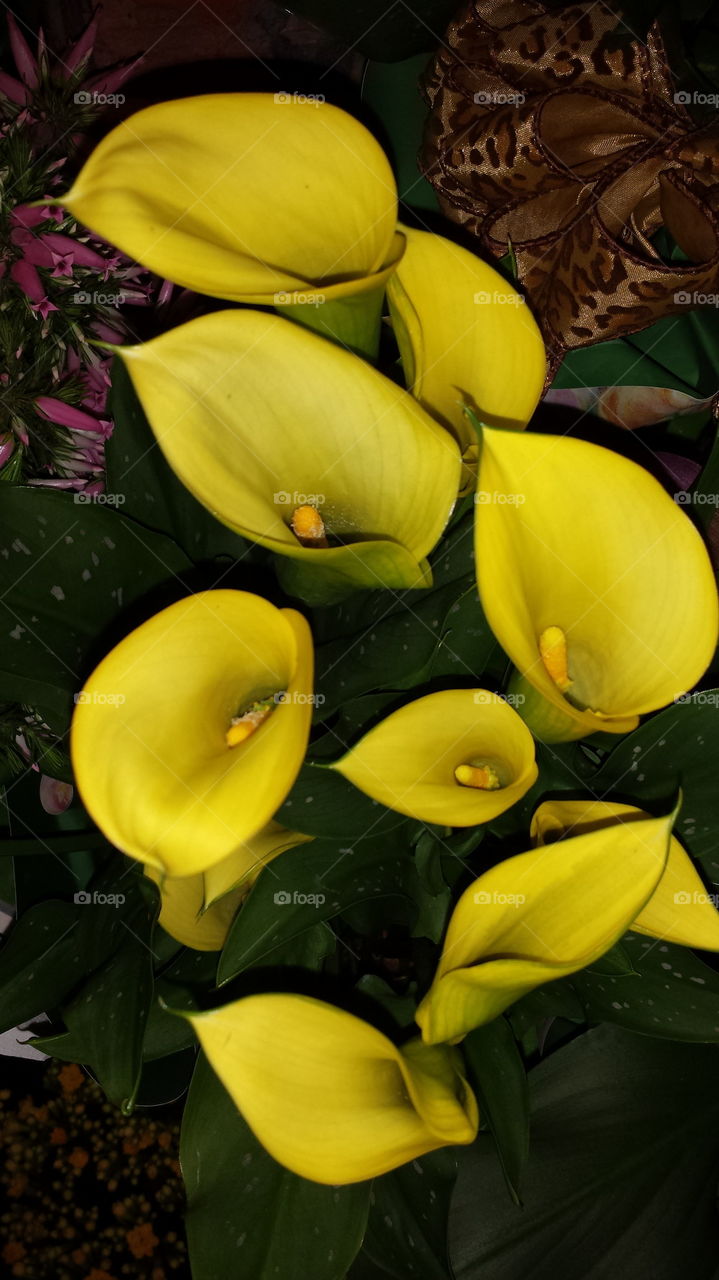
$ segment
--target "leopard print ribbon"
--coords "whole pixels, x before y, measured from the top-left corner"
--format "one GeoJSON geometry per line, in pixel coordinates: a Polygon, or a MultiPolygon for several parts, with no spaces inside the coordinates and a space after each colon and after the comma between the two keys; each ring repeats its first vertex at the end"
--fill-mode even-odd
{"type": "Polygon", "coordinates": [[[534,0],[471,0],[453,22],[424,84],[431,107],[421,161],[438,194],[443,211],[498,258],[514,249],[518,276],[543,330],[552,369],[565,351],[634,332],[669,314],[719,299],[719,128],[697,122],[685,107],[689,95],[676,91],[658,24],[651,26],[646,42],[617,40],[618,17],[600,1],[550,11],[534,0]],[[666,262],[650,239],[664,225],[682,254],[666,262]]]}

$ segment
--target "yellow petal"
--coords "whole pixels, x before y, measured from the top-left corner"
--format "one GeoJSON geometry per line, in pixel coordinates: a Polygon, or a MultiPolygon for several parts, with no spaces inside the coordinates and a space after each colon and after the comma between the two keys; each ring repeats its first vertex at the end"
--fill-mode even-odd
{"type": "Polygon", "coordinates": [[[525,301],[498,272],[469,251],[440,236],[403,227],[408,245],[394,275],[388,281],[388,301],[408,383],[421,404],[455,434],[465,448],[476,439],[463,408],[467,404],[481,421],[496,426],[524,428],[540,399],[546,373],[545,349],[541,335],[525,301]]]}
{"type": "Polygon", "coordinates": [[[337,286],[327,295],[322,292],[286,294],[282,303],[275,298],[275,307],[279,312],[375,363],[379,353],[386,285],[404,251],[405,239],[401,233],[396,232],[386,265],[381,271],[351,283],[351,295],[337,296],[336,290],[350,286],[337,286]]]}
{"type": "Polygon", "coordinates": [[[263,829],[282,803],[299,770],[307,744],[311,717],[312,645],[308,623],[293,610],[279,610],[261,598],[245,592],[222,590],[199,593],[170,606],[133,631],[105,657],[86,682],[73,718],[71,742],[74,771],[84,803],[98,826],[117,848],[171,876],[191,876],[221,861],[263,829]],[[229,748],[225,737],[232,718],[256,700],[281,692],[287,694],[243,744],[229,748]]]}
{"type": "Polygon", "coordinates": [[[311,842],[312,836],[287,829],[272,820],[259,832],[237,848],[225,859],[207,868],[204,874],[204,907],[209,908],[241,884],[254,880],[264,866],[282,853],[300,844],[311,842]]]}
{"type": "Polygon", "coordinates": [[[276,294],[320,287],[326,298],[351,294],[357,282],[380,271],[392,257],[397,201],[395,184],[387,158],[372,135],[353,117],[329,104],[286,100],[288,95],[244,93],[200,96],[153,105],[122,122],[97,145],[61,204],[86,226],[159,275],[198,292],[236,301],[273,303],[276,294]]]}
{"type": "Polygon", "coordinates": [[[471,1143],[479,1125],[475,1097],[462,1075],[459,1054],[445,1046],[429,1048],[416,1039],[401,1050],[371,1025],[344,1011],[305,996],[274,994],[252,995],[216,1010],[189,1016],[208,1059],[260,1142],[278,1162],[305,1178],[332,1185],[362,1181],[385,1173],[427,1152],[446,1145],[471,1143]]]}
{"type": "Polygon", "coordinates": [[[647,471],[612,451],[579,439],[488,429],[483,430],[475,523],[477,577],[482,603],[493,632],[526,682],[511,688],[528,696],[521,714],[544,740],[580,737],[595,731],[625,732],[634,727],[640,715],[662,707],[696,683],[707,666],[716,647],[718,624],[717,592],[708,553],[691,521],[647,471]],[[556,653],[557,631],[565,636],[568,682],[566,694],[551,675],[541,651],[542,637],[552,636],[556,653]]]}
{"type": "Polygon", "coordinates": [[[504,699],[484,689],[439,691],[405,705],[371,730],[333,767],[363,792],[390,808],[423,821],[458,826],[470,826],[487,822],[512,806],[529,790],[537,776],[532,735],[518,715],[504,699]],[[468,767],[477,774],[476,785],[462,785],[456,775],[468,767]]]}
{"type": "Polygon", "coordinates": [[[163,876],[156,868],[147,866],[144,873],[159,886],[161,905],[159,923],[171,937],[185,946],[201,951],[220,951],[224,945],[234,916],[249,890],[251,881],[246,881],[203,911],[205,892],[204,877],[202,873],[184,877],[163,876]]]}
{"type": "Polygon", "coordinates": [[[663,818],[647,818],[584,834],[507,859],[479,877],[461,897],[452,914],[434,981],[418,1010],[416,1018],[426,1043],[452,1042],[460,1039],[475,1027],[489,1021],[532,988],[585,967],[607,951],[640,914],[663,874],[674,815],[663,818]]]}
{"type": "Polygon", "coordinates": [[[251,310],[220,311],[193,321],[140,346],[119,349],[166,458],[186,487],[225,524],[296,563],[322,591],[345,593],[357,587],[428,585],[431,580],[424,558],[438,541],[455,501],[461,464],[456,443],[408,394],[357,357],[284,318],[251,310]],[[291,528],[293,511],[309,502],[320,511],[331,545],[303,547],[291,528]]]}
{"type": "MultiPolygon", "coordinates": [[[[631,926],[633,930],[673,943],[709,950],[719,950],[719,913],[714,904],[716,896],[710,897],[690,857],[676,838],[671,836],[666,868],[653,894],[631,926]]],[[[539,806],[532,817],[531,834],[536,844],[544,844],[548,840],[601,828],[608,829],[620,823],[631,823],[644,820],[649,815],[634,806],[593,800],[550,800],[539,806]]]]}

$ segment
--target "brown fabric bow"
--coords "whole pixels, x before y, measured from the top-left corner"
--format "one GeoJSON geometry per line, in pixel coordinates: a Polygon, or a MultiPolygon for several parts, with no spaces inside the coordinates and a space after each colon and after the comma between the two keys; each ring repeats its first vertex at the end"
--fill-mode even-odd
{"type": "Polygon", "coordinates": [[[437,191],[444,213],[471,233],[496,257],[514,248],[520,280],[544,332],[553,369],[566,351],[640,330],[662,317],[708,301],[719,303],[719,128],[696,123],[684,105],[689,95],[676,92],[658,25],[654,22],[644,43],[616,41],[617,17],[600,1],[549,11],[535,0],[472,0],[454,20],[424,85],[432,109],[425,136],[421,165],[437,191]],[[649,239],[663,224],[689,261],[668,265],[649,239]]]}

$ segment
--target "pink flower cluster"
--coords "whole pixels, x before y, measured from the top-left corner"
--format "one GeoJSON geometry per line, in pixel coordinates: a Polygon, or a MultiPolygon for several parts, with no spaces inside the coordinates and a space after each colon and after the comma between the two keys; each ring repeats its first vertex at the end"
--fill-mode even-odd
{"type": "MultiPolygon", "coordinates": [[[[10,425],[0,436],[0,469],[9,463],[18,446],[27,451],[45,423],[53,424],[51,456],[37,472],[25,477],[30,484],[99,492],[103,488],[104,444],[114,428],[107,409],[110,359],[95,342],[123,342],[129,327],[120,307],[148,304],[154,287],[148,273],[103,242],[81,230],[63,208],[27,202],[16,205],[0,227],[0,277],[6,277],[5,294],[12,299],[13,288],[25,312],[27,337],[20,335],[14,359],[0,374],[0,392],[9,409],[10,425]],[[26,410],[29,373],[38,336],[45,355],[49,344],[55,349],[39,394],[33,396],[34,421],[26,410]],[[27,324],[40,324],[40,332],[27,329],[27,324]]],[[[68,159],[53,144],[49,86],[61,97],[62,109],[83,128],[103,108],[92,104],[117,90],[137,66],[133,64],[83,80],[96,34],[96,17],[68,54],[50,65],[42,30],[34,56],[15,19],[8,15],[8,32],[19,79],[0,71],[0,118],[7,117],[0,129],[0,139],[22,130],[34,159],[48,159],[39,169],[45,184],[36,195],[50,199],[68,159]]],[[[82,135],[71,131],[71,142],[76,146],[82,135]]]]}

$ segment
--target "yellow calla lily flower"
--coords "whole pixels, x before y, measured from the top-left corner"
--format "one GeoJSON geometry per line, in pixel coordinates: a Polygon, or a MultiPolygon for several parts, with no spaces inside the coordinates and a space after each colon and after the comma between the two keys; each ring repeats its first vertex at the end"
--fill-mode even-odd
{"type": "MultiPolygon", "coordinates": [[[[632,930],[673,943],[709,950],[719,950],[719,915],[690,857],[676,838],[671,836],[665,870],[652,896],[631,925],[632,930]]],[[[542,803],[533,814],[530,832],[535,844],[542,845],[551,839],[598,829],[609,830],[617,825],[644,821],[649,815],[632,805],[586,799],[582,800],[553,800],[542,803]]]]}
{"type": "Polygon", "coordinates": [[[603,955],[638,918],[664,873],[674,813],[662,818],[646,818],[589,832],[507,859],[479,877],[463,894],[452,913],[435,977],[415,1016],[426,1044],[456,1042],[477,1026],[490,1021],[520,997],[539,985],[582,969],[603,955]]]}
{"type": "Polygon", "coordinates": [[[168,463],[191,492],[225,524],[283,556],[283,582],[316,603],[339,597],[359,587],[420,587],[432,583],[425,557],[438,541],[456,499],[461,462],[456,442],[408,394],[356,356],[277,316],[246,309],[208,314],[139,346],[118,348],[168,463]]]}
{"type": "Polygon", "coordinates": [[[464,827],[486,823],[507,810],[529,790],[537,776],[532,734],[511,706],[498,695],[478,688],[437,692],[404,705],[368,732],[342,759],[330,766],[368,795],[392,809],[422,821],[464,827]]]}
{"type": "Polygon", "coordinates": [[[695,527],[654,478],[640,466],[607,449],[576,439],[486,428],[482,433],[475,525],[476,570],[481,600],[491,628],[523,678],[510,689],[526,697],[520,713],[544,741],[572,740],[597,731],[623,733],[635,728],[641,715],[664,706],[696,683],[709,663],[717,642],[719,613],[714,576],[708,554],[695,527]]]}
{"type": "Polygon", "coordinates": [[[176,877],[163,875],[155,867],[147,866],[144,873],[159,886],[161,905],[159,922],[168,934],[183,945],[199,950],[222,950],[234,917],[265,865],[281,853],[297,845],[311,841],[311,836],[285,829],[272,821],[264,829],[221,861],[204,871],[191,876],[176,877]]]}
{"type": "Polygon", "coordinates": [[[94,821],[116,848],[172,877],[196,875],[229,857],[260,832],[286,798],[302,763],[310,729],[313,652],[308,623],[295,610],[280,610],[261,598],[242,591],[218,590],[196,594],[163,610],[123,639],[95,669],[78,698],[71,731],[72,760],[80,793],[94,821]]]}
{"type": "Polygon", "coordinates": [[[498,272],[471,252],[440,236],[402,227],[407,243],[405,253],[387,284],[387,296],[407,382],[421,404],[456,435],[463,448],[476,443],[476,435],[463,409],[466,404],[483,423],[523,429],[531,417],[540,398],[546,374],[545,349],[541,334],[521,294],[517,293],[498,272]]]}
{"type": "Polygon", "coordinates": [[[397,193],[390,165],[377,141],[354,117],[331,105],[284,94],[241,93],[200,96],[156,104],[131,116],[106,135],[89,157],[61,204],[86,226],[159,275],[198,292],[229,300],[265,304],[299,301],[308,293],[332,300],[382,286],[404,246],[396,231],[397,193]]]}
{"type": "Polygon", "coordinates": [[[378,1176],[439,1147],[473,1142],[478,1128],[477,1100],[463,1077],[460,1054],[446,1046],[428,1047],[417,1038],[399,1049],[373,1026],[338,1008],[305,996],[274,993],[248,996],[216,1010],[187,1015],[212,1066],[256,1136],[275,1160],[303,1178],[331,1185],[354,1183],[378,1176]]]}

